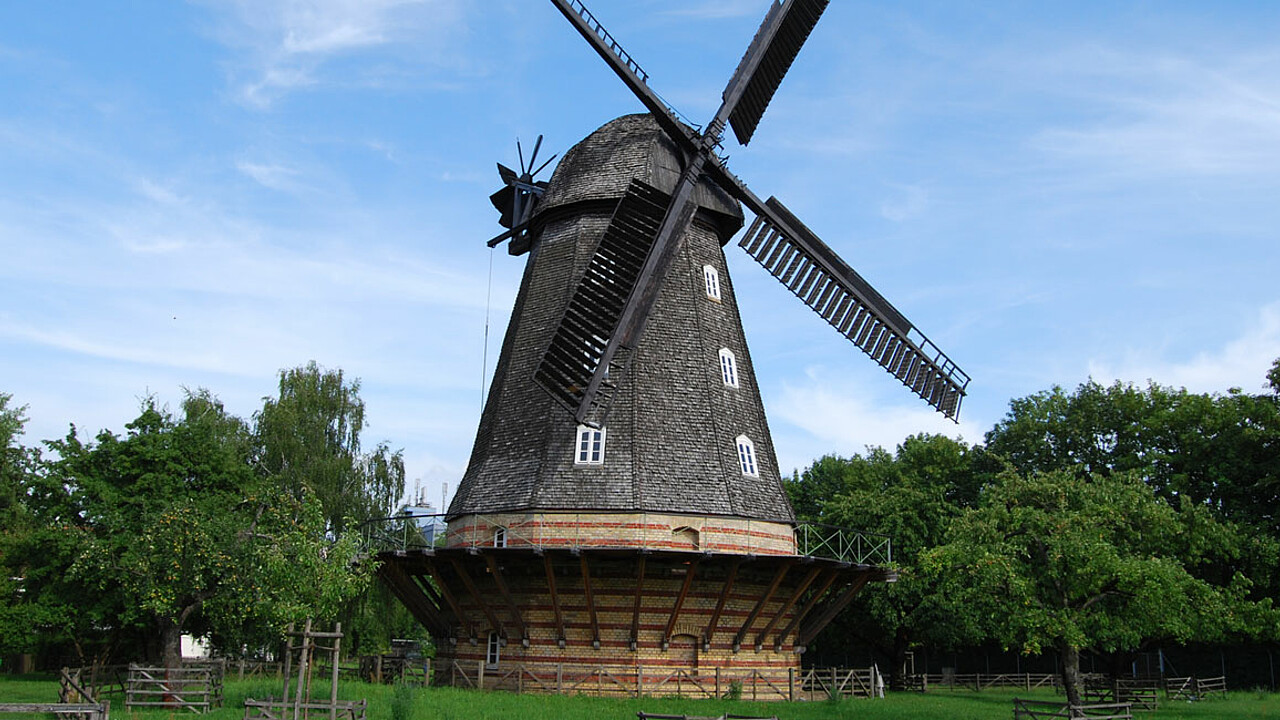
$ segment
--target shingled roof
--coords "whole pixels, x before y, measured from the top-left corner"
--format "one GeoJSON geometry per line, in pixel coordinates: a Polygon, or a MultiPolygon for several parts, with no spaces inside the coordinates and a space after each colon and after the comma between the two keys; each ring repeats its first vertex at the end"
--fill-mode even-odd
{"type": "Polygon", "coordinates": [[[633,178],[670,192],[682,167],[675,148],[648,115],[632,115],[608,123],[567,152],[557,168],[539,206],[534,241],[466,473],[450,507],[448,515],[521,511],[667,512],[787,521],[795,518],[785,496],[722,248],[743,221],[740,208],[719,188],[705,181],[697,194],[700,208],[671,268],[644,333],[619,386],[607,423],[604,462],[599,465],[575,464],[576,422],[533,381],[533,372],[618,200],[633,178]],[[742,473],[735,439],[743,434],[754,443],[759,476],[742,473]],[[727,387],[721,378],[720,351],[727,348],[736,357],[739,388],[727,387]],[[721,299],[717,302],[706,297],[703,268],[708,264],[719,273],[721,299]]]}

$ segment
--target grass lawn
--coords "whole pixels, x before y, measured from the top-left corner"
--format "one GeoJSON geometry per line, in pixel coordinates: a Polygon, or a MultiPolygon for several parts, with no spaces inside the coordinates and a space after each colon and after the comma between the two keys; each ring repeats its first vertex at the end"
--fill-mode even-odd
{"type": "MultiPolygon", "coordinates": [[[[940,690],[922,694],[913,693],[893,694],[883,700],[848,700],[837,702],[762,703],[664,698],[617,699],[565,696],[530,695],[450,689],[413,688],[396,703],[394,687],[343,681],[339,695],[344,700],[369,699],[368,720],[630,720],[639,712],[717,716],[723,714],[776,716],[782,720],[840,720],[844,718],[874,720],[1006,720],[1012,717],[1012,697],[1061,700],[1047,691],[985,690],[940,690]]],[[[1230,720],[1268,720],[1280,718],[1280,694],[1235,691],[1226,698],[1193,703],[1165,701],[1155,713],[1136,713],[1136,717],[1154,720],[1199,719],[1230,720]]],[[[278,680],[228,681],[224,707],[206,715],[203,720],[242,720],[245,697],[263,698],[281,693],[278,680]]],[[[0,702],[57,702],[57,679],[31,676],[0,676],[0,702]]],[[[121,697],[113,701],[112,718],[132,720],[177,720],[195,715],[164,710],[126,712],[121,697]]],[[[3,714],[0,720],[25,720],[42,716],[3,714]]]]}

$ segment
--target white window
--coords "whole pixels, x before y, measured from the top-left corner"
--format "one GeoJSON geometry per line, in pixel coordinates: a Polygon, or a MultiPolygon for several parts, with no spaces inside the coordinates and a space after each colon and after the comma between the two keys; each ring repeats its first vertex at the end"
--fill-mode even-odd
{"type": "Polygon", "coordinates": [[[736,366],[736,359],[731,350],[724,348],[719,351],[720,368],[724,385],[735,388],[739,387],[736,366]]]}
{"type": "Polygon", "coordinates": [[[575,464],[588,464],[597,465],[603,463],[605,436],[605,428],[594,428],[584,425],[579,425],[577,429],[577,438],[575,458],[575,464]]]}
{"type": "Polygon", "coordinates": [[[742,474],[746,476],[758,476],[758,471],[754,449],[754,445],[751,440],[744,435],[741,435],[736,438],[737,451],[740,463],[742,474]]]}
{"type": "Polygon", "coordinates": [[[507,533],[505,527],[497,527],[494,529],[493,542],[493,547],[498,548],[504,548],[507,544],[507,533]]]}
{"type": "Polygon", "coordinates": [[[704,265],[703,269],[706,293],[709,299],[717,300],[721,299],[719,282],[717,269],[710,265],[704,265]]]}
{"type": "Polygon", "coordinates": [[[491,631],[488,636],[486,655],[486,665],[488,669],[496,669],[499,663],[501,642],[499,635],[496,631],[491,631]]]}

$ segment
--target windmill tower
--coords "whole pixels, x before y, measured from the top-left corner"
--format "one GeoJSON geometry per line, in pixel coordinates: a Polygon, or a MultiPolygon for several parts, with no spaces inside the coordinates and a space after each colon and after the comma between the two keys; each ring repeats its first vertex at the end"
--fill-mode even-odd
{"type": "Polygon", "coordinates": [[[681,122],[649,89],[642,70],[577,0],[551,0],[646,105],[649,113],[613,119],[567,152],[548,183],[535,181],[537,148],[520,173],[498,166],[506,186],[492,197],[508,230],[490,243],[510,240],[509,252],[529,257],[467,471],[449,509],[445,547],[383,553],[382,577],[438,639],[438,681],[567,689],[606,676],[624,692],[668,692],[671,677],[701,684],[732,678],[754,687],[787,688],[806,645],[869,581],[889,579],[887,541],[797,525],[784,492],[722,248],[742,228],[744,204],[757,217],[739,243],[797,296],[915,393],[954,418],[968,379],[897,311],[776,200],[760,201],[714,154],[726,122],[745,145],[788,66],[826,6],[826,0],[788,0],[774,5],[725,92],[725,104],[701,134],[681,122]]]}

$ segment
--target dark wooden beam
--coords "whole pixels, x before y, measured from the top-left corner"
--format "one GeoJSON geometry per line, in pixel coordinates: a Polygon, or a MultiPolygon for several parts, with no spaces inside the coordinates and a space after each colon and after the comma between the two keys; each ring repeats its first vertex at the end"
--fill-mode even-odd
{"type": "Polygon", "coordinates": [[[488,620],[492,628],[499,633],[499,637],[506,637],[505,628],[476,586],[463,564],[457,557],[450,558],[452,565],[477,605],[488,620]]]}
{"type": "Polygon", "coordinates": [[[427,561],[427,571],[435,582],[435,586],[439,591],[454,614],[459,624],[469,635],[474,636],[474,629],[470,627],[471,623],[468,620],[456,598],[448,588],[442,577],[440,569],[434,562],[427,561]]]}
{"type": "Polygon", "coordinates": [[[600,638],[598,618],[593,596],[588,560],[586,553],[579,556],[585,598],[592,630],[592,643],[593,647],[598,649],[600,645],[600,638]]]}
{"type": "Polygon", "coordinates": [[[670,614],[662,639],[664,650],[668,647],[679,613],[687,596],[697,571],[699,561],[696,559],[689,562],[686,568],[685,578],[681,590],[676,599],[670,614]]]}
{"type": "Polygon", "coordinates": [[[789,598],[775,614],[765,627],[756,637],[755,645],[758,651],[763,645],[766,637],[797,602],[802,594],[809,586],[821,571],[818,566],[810,569],[802,581],[791,594],[789,598]]]}
{"type": "Polygon", "coordinates": [[[825,580],[821,582],[819,587],[806,604],[796,613],[788,624],[775,639],[775,645],[780,645],[784,643],[786,638],[798,627],[803,620],[820,602],[829,588],[842,572],[837,568],[832,568],[827,571],[825,580]]]}
{"type": "Polygon", "coordinates": [[[735,652],[740,648],[742,640],[748,632],[750,627],[758,617],[766,604],[771,600],[773,595],[790,568],[792,563],[784,560],[780,565],[766,593],[760,598],[734,638],[733,647],[735,652]]]}
{"type": "Polygon", "coordinates": [[[710,644],[717,629],[717,625],[736,579],[739,568],[742,562],[738,557],[731,561],[730,568],[715,609],[706,628],[703,640],[705,646],[710,644]]]}
{"type": "Polygon", "coordinates": [[[637,569],[637,574],[630,639],[630,649],[634,651],[638,645],[638,635],[640,614],[644,584],[646,564],[646,555],[640,554],[637,569]]]}
{"type": "Polygon", "coordinates": [[[431,598],[423,593],[419,584],[412,579],[398,562],[383,560],[379,566],[377,573],[390,590],[423,625],[434,635],[443,640],[449,636],[448,625],[444,621],[437,606],[433,603],[431,598]]]}
{"type": "Polygon", "coordinates": [[[800,645],[807,646],[813,639],[866,585],[869,581],[872,573],[864,570],[837,599],[832,602],[807,626],[802,629],[797,638],[800,645]]]}
{"type": "Polygon", "coordinates": [[[557,641],[560,647],[564,647],[566,640],[562,611],[557,591],[552,563],[549,555],[543,555],[543,559],[544,569],[555,619],[557,634],[557,641]]]}
{"type": "Polygon", "coordinates": [[[529,642],[529,637],[525,623],[518,606],[509,590],[504,578],[501,566],[499,566],[493,553],[485,553],[485,559],[491,574],[507,606],[513,621],[517,627],[522,644],[527,646],[529,642]]]}

